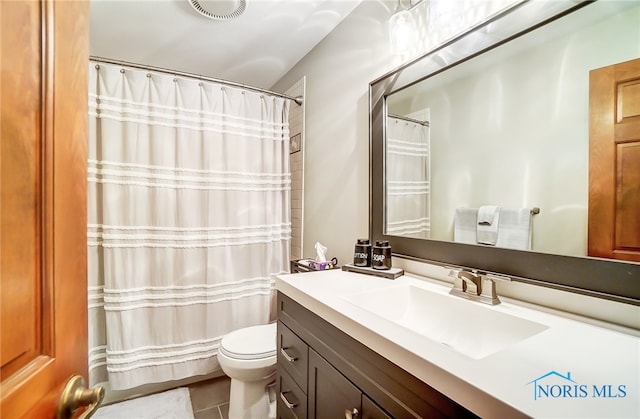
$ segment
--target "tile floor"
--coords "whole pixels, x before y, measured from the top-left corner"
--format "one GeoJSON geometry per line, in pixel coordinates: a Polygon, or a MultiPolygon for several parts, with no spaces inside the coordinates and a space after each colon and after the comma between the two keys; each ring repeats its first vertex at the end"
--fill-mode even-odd
{"type": "Polygon", "coordinates": [[[230,386],[230,379],[225,376],[193,384],[188,386],[195,419],[228,419],[229,396],[230,386]]]}

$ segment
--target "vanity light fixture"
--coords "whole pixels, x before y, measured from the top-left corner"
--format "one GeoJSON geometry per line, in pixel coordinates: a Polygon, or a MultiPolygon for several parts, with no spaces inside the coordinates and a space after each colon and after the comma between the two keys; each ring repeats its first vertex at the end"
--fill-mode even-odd
{"type": "Polygon", "coordinates": [[[407,52],[411,43],[411,38],[415,30],[413,18],[409,10],[403,7],[401,0],[398,0],[396,8],[389,20],[389,31],[391,51],[396,55],[400,55],[407,52]]]}
{"type": "Polygon", "coordinates": [[[409,49],[415,45],[415,39],[417,30],[414,18],[411,12],[412,9],[425,0],[409,0],[409,7],[404,7],[402,0],[398,0],[396,8],[389,20],[389,32],[391,51],[396,55],[401,55],[409,52],[409,49]]]}

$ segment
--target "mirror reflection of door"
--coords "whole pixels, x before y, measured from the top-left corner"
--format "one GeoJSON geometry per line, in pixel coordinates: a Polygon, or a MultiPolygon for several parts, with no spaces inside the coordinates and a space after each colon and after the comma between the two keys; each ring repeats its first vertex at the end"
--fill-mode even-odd
{"type": "Polygon", "coordinates": [[[1,117],[0,201],[1,239],[0,301],[1,417],[6,418],[54,418],[63,385],[74,374],[87,375],[86,222],[86,168],[88,35],[89,2],[44,0],[40,1],[4,1],[0,2],[1,117]]]}
{"type": "Polygon", "coordinates": [[[590,71],[590,84],[589,133],[590,137],[588,241],[588,256],[640,262],[640,58],[590,71]]]}

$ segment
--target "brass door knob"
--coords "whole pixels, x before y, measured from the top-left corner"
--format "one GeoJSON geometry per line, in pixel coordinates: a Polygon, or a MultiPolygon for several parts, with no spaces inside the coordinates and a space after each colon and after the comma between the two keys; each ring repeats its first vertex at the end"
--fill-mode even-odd
{"type": "Polygon", "coordinates": [[[104,397],[105,393],[104,389],[100,386],[92,389],[86,389],[84,378],[78,375],[73,375],[67,382],[61,394],[56,411],[56,419],[71,419],[78,408],[87,406],[87,408],[78,419],[87,419],[93,415],[100,405],[104,397]]]}

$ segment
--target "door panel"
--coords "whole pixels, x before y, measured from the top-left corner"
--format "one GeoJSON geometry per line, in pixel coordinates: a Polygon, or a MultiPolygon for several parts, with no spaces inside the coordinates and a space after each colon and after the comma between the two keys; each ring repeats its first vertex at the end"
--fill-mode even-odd
{"type": "Polygon", "coordinates": [[[42,140],[39,129],[41,92],[40,73],[40,42],[39,33],[30,29],[39,26],[41,11],[38,4],[23,2],[2,2],[2,55],[3,67],[1,83],[2,89],[2,123],[1,168],[2,188],[1,194],[2,216],[2,272],[1,319],[2,341],[0,349],[1,371],[2,381],[34,359],[39,353],[42,342],[36,328],[40,315],[37,303],[40,299],[40,248],[38,238],[40,234],[40,210],[38,201],[40,177],[40,157],[38,151],[42,140]],[[11,62],[12,71],[5,71],[5,53],[16,58],[11,62]],[[8,36],[5,31],[15,24],[17,28],[8,36]]]}
{"type": "Polygon", "coordinates": [[[345,418],[345,411],[353,411],[354,407],[358,411],[362,411],[361,404],[361,393],[359,389],[348,380],[337,370],[313,350],[309,347],[309,372],[308,377],[309,381],[308,400],[308,415],[310,419],[316,418],[320,419],[327,418],[345,418]]]}
{"type": "Polygon", "coordinates": [[[362,419],[392,419],[392,417],[390,416],[376,404],[368,397],[364,393],[362,396],[362,419]]]}
{"type": "Polygon", "coordinates": [[[4,418],[30,417],[43,418],[53,417],[61,388],[71,374],[87,374],[86,267],[86,193],[88,18],[88,3],[83,1],[6,1],[0,2],[2,87],[1,91],[0,206],[1,233],[0,246],[1,274],[1,368],[2,396],[0,408],[4,418]]]}
{"type": "Polygon", "coordinates": [[[591,71],[590,76],[590,117],[589,133],[590,137],[588,243],[588,256],[634,261],[640,261],[640,58],[591,71]]]}
{"type": "MultiPolygon", "coordinates": [[[[615,248],[620,249],[624,249],[629,252],[635,250],[640,255],[640,146],[640,133],[637,133],[638,141],[624,143],[617,145],[617,166],[616,219],[615,248]]],[[[637,100],[640,102],[640,95],[637,100]]]]}

